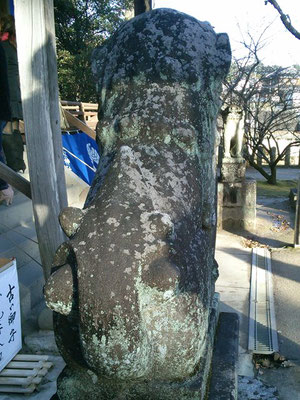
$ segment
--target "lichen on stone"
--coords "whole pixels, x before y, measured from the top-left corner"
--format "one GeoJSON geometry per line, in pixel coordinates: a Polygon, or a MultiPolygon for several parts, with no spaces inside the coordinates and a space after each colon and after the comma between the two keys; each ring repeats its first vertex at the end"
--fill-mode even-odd
{"type": "MultiPolygon", "coordinates": [[[[62,385],[58,393],[73,393],[68,383],[73,382],[72,370],[79,380],[86,379],[92,382],[86,371],[93,371],[98,380],[90,388],[78,389],[78,393],[89,393],[85,398],[111,400],[121,396],[125,399],[203,399],[203,387],[194,389],[188,384],[201,375],[203,360],[206,356],[210,314],[212,308],[215,280],[217,275],[214,254],[216,221],[215,204],[216,115],[218,111],[221,85],[230,65],[230,48],[228,38],[224,33],[217,35],[209,24],[170,9],[158,9],[125,22],[103,46],[94,51],[92,63],[99,95],[99,122],[97,126],[97,141],[101,150],[101,159],[85,205],[84,215],[71,238],[70,245],[74,259],[75,288],[71,314],[64,323],[78,343],[83,362],[69,362],[70,375],[62,385]]],[[[61,327],[57,326],[56,331],[62,349],[70,347],[61,327]]],[[[76,350],[68,350],[69,360],[77,359],[76,350]]]]}

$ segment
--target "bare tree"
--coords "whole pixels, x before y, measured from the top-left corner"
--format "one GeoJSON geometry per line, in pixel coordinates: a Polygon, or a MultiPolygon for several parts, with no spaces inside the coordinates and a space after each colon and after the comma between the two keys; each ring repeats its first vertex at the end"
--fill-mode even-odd
{"type": "Polygon", "coordinates": [[[278,163],[286,156],[290,148],[294,146],[300,145],[299,112],[299,105],[294,101],[295,96],[299,89],[298,83],[299,75],[299,71],[293,68],[287,69],[283,69],[279,67],[269,68],[261,66],[259,73],[259,83],[254,79],[257,88],[256,92],[252,97],[246,108],[246,118],[245,130],[246,148],[245,155],[251,166],[257,169],[267,180],[271,184],[276,184],[276,171],[278,163]],[[264,160],[269,167],[269,173],[262,167],[260,160],[264,160]]]}
{"type": "Polygon", "coordinates": [[[280,7],[276,0],[265,0],[265,4],[267,5],[269,3],[277,10],[280,16],[282,22],[288,31],[292,33],[296,38],[300,40],[300,33],[299,31],[295,29],[291,22],[291,20],[288,14],[285,14],[280,7]]]}
{"type": "MultiPolygon", "coordinates": [[[[229,105],[235,105],[243,109],[245,120],[245,140],[246,144],[244,155],[250,165],[256,169],[272,184],[276,184],[276,169],[279,163],[286,155],[292,146],[300,145],[299,118],[299,105],[295,100],[300,89],[299,83],[300,67],[286,68],[275,66],[264,66],[259,59],[258,53],[262,46],[262,35],[256,42],[250,34],[249,41],[244,43],[248,53],[246,57],[241,59],[234,58],[230,72],[225,83],[225,89],[223,95],[223,108],[224,112],[229,105]],[[268,165],[268,169],[262,168],[261,159],[268,165]],[[282,141],[285,136],[288,141],[282,141]]],[[[226,119],[226,112],[222,114],[226,119]]]]}

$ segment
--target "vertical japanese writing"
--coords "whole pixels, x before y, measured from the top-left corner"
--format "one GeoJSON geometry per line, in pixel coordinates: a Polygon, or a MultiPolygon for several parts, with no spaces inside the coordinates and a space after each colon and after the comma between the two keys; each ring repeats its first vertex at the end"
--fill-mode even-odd
{"type": "MultiPolygon", "coordinates": [[[[16,311],[14,311],[14,305],[13,300],[15,296],[14,292],[15,288],[15,286],[9,283],[8,286],[8,292],[6,296],[10,304],[9,310],[9,314],[7,320],[9,326],[14,324],[15,319],[16,315],[16,311]]],[[[14,341],[15,339],[16,330],[13,328],[10,330],[8,343],[10,343],[14,341]]]]}
{"type": "Polygon", "coordinates": [[[9,343],[13,342],[15,338],[15,334],[18,333],[13,329],[11,329],[10,333],[10,337],[8,343],[9,343]]]}
{"type": "Polygon", "coordinates": [[[15,286],[11,286],[9,283],[8,287],[9,285],[9,290],[6,297],[8,298],[9,302],[10,304],[14,298],[14,294],[13,291],[15,288],[15,286]]]}
{"type": "Polygon", "coordinates": [[[4,269],[0,267],[0,372],[17,353],[20,349],[22,344],[21,337],[20,312],[19,295],[18,278],[16,264],[15,260],[8,260],[8,264],[4,265],[4,269]]]}
{"type": "Polygon", "coordinates": [[[16,311],[12,312],[11,311],[8,317],[8,322],[10,326],[14,321],[16,316],[16,311]]]}

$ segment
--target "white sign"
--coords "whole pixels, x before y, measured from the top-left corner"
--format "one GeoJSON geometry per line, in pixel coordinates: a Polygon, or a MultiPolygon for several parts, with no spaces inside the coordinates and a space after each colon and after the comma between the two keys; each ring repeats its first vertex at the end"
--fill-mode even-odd
{"type": "Polygon", "coordinates": [[[20,304],[18,278],[16,264],[16,260],[0,259],[0,372],[20,350],[22,346],[21,325],[20,304]]]}

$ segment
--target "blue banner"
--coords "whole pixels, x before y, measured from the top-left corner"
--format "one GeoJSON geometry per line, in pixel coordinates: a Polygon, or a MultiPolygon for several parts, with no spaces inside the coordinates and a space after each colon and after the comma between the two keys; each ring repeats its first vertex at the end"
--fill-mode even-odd
{"type": "Polygon", "coordinates": [[[63,132],[62,135],[63,150],[64,160],[64,165],[75,173],[79,177],[83,180],[90,185],[93,179],[99,162],[100,156],[98,151],[98,147],[95,141],[90,137],[83,132],[79,131],[74,132],[63,132]]]}
{"type": "Polygon", "coordinates": [[[11,0],[9,2],[9,9],[10,15],[13,15],[14,17],[14,2],[15,1],[11,0]]]}

